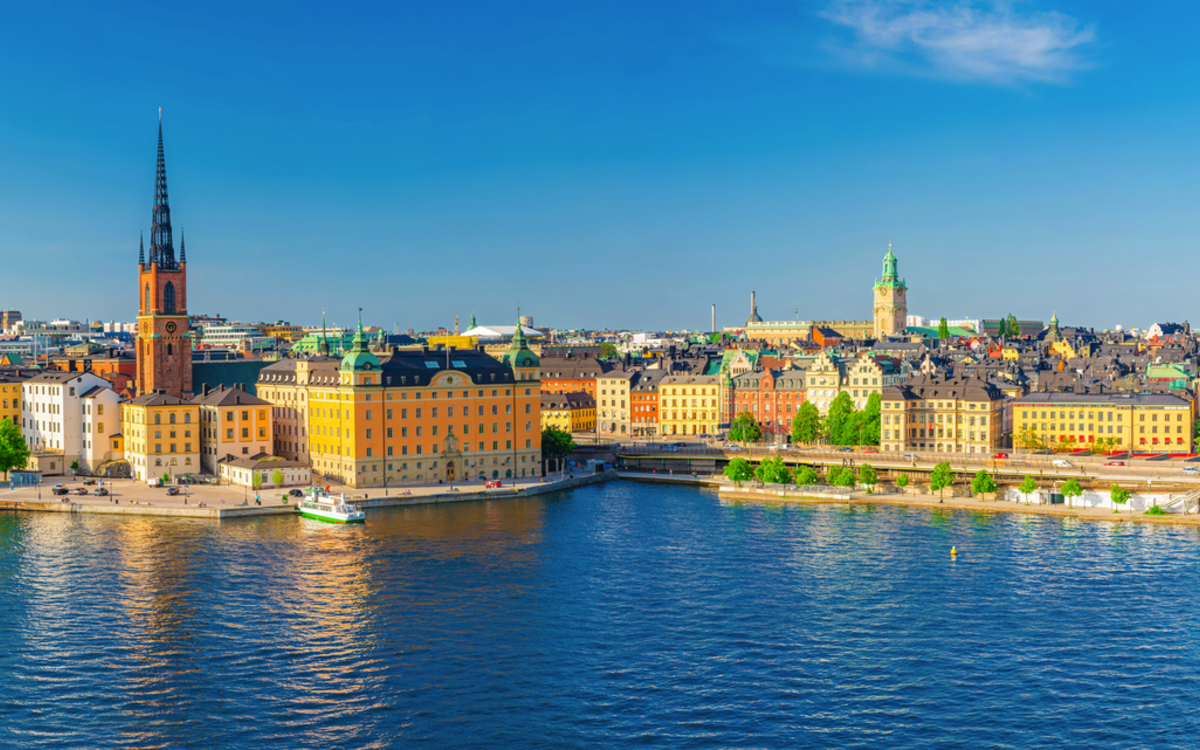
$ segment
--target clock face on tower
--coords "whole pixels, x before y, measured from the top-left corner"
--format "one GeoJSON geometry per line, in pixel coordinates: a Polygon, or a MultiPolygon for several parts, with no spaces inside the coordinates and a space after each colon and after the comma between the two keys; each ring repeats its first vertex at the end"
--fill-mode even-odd
{"type": "Polygon", "coordinates": [[[177,325],[174,321],[170,321],[166,323],[165,329],[168,334],[174,334],[177,329],[177,325]]]}

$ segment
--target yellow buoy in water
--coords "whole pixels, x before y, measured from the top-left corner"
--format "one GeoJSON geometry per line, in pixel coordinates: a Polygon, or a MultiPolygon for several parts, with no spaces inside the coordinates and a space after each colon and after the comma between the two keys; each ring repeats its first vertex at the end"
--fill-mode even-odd
{"type": "Polygon", "coordinates": [[[952,557],[955,557],[957,555],[957,551],[956,547],[952,547],[951,554],[952,557]]]}

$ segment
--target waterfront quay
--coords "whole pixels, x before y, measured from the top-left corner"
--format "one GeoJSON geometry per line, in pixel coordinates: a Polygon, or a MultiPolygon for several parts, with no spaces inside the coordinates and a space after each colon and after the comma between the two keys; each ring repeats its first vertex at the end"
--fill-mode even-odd
{"type": "MultiPolygon", "coordinates": [[[[81,480],[60,483],[73,493],[63,496],[52,495],[50,486],[37,487],[24,487],[0,491],[0,512],[37,512],[135,516],[156,516],[220,520],[296,514],[296,497],[286,497],[281,489],[259,490],[257,502],[253,491],[225,485],[187,485],[187,494],[167,495],[165,488],[150,487],[143,483],[131,480],[106,480],[107,497],[91,494],[97,487],[88,485],[89,495],[73,494],[83,485],[81,480]]],[[[348,489],[340,485],[330,485],[330,491],[337,495],[346,490],[347,499],[364,509],[461,502],[498,500],[534,496],[616,478],[615,471],[563,479],[552,476],[537,480],[506,481],[500,488],[487,488],[483,482],[413,486],[400,488],[348,489]]]]}
{"type": "Polygon", "coordinates": [[[620,467],[633,471],[682,474],[703,473],[719,474],[732,458],[742,458],[752,463],[779,456],[788,466],[807,465],[817,467],[859,467],[867,463],[878,471],[881,480],[887,481],[904,472],[912,481],[925,481],[937,464],[947,462],[959,480],[968,479],[981,469],[987,471],[1000,483],[1019,484],[1026,475],[1046,484],[1074,477],[1084,485],[1108,487],[1112,483],[1119,483],[1130,489],[1153,489],[1157,491],[1183,491],[1200,489],[1200,474],[1186,471],[1190,466],[1200,470],[1200,459],[1164,456],[1067,454],[1046,454],[1010,451],[1004,459],[986,455],[924,452],[895,452],[816,446],[771,448],[765,445],[729,446],[696,443],[674,446],[669,443],[638,443],[614,448],[620,467]],[[1054,465],[1065,460],[1070,466],[1054,465]],[[1120,461],[1121,466],[1109,465],[1120,461]]]}

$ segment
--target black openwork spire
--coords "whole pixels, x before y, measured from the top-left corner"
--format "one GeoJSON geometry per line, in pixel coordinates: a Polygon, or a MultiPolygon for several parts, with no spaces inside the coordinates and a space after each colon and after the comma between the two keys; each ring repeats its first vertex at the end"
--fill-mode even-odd
{"type": "Polygon", "coordinates": [[[139,266],[143,267],[147,264],[145,262],[144,243],[144,234],[140,233],[139,242],[139,266]]]}
{"type": "Polygon", "coordinates": [[[174,253],[166,177],[160,107],[157,160],[150,255],[151,264],[157,263],[159,268],[171,270],[178,268],[174,253]]]}
{"type": "Polygon", "coordinates": [[[181,227],[181,235],[180,258],[180,264],[186,264],[186,254],[184,233],[181,227]]]}

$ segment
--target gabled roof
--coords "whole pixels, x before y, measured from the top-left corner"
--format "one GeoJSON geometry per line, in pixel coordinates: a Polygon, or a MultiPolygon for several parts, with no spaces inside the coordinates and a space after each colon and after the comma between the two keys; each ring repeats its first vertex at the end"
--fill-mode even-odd
{"type": "Polygon", "coordinates": [[[271,406],[270,402],[252,395],[243,390],[222,386],[205,394],[198,395],[191,400],[192,404],[210,407],[250,406],[271,406]]]}

